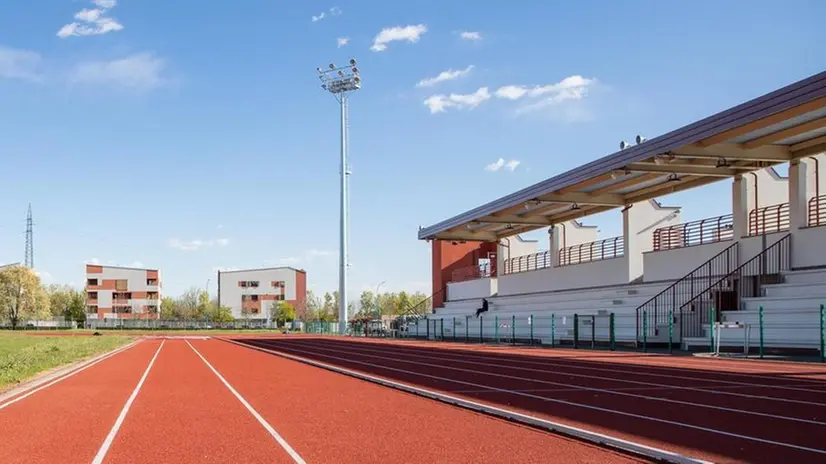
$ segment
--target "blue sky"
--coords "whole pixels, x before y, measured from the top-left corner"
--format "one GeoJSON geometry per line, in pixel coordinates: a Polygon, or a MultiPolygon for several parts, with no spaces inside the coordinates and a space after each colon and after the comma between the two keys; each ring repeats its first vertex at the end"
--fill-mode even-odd
{"type": "MultiPolygon", "coordinates": [[[[430,246],[416,240],[418,229],[616,150],[619,140],[659,134],[823,70],[826,54],[817,18],[826,17],[826,4],[818,1],[571,2],[330,2],[103,0],[12,0],[0,13],[0,199],[0,262],[23,261],[26,207],[32,202],[35,220],[35,264],[47,282],[82,284],[84,261],[162,268],[167,293],[176,294],[211,279],[215,293],[215,268],[242,268],[287,264],[307,269],[310,287],[321,293],[337,286],[338,190],[338,115],[335,101],[319,88],[314,68],[356,57],[365,84],[351,102],[352,200],[351,293],[385,282],[382,290],[430,290],[430,246]],[[444,73],[447,78],[428,86],[416,84],[444,73]],[[501,158],[502,168],[486,170],[501,158]]],[[[666,203],[683,205],[685,220],[726,213],[729,205],[712,199],[728,192],[723,184],[666,199],[666,203]]],[[[607,237],[621,230],[618,211],[594,219],[607,237]]]]}

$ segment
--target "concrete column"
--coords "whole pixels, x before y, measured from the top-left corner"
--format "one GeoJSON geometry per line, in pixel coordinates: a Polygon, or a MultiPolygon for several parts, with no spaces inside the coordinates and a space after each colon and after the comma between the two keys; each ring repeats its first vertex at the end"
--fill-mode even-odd
{"type": "Polygon", "coordinates": [[[746,180],[740,174],[734,177],[732,185],[732,204],[733,226],[733,239],[737,240],[748,235],[748,218],[749,212],[748,189],[746,180]]]}
{"type": "Polygon", "coordinates": [[[634,204],[630,205],[626,205],[622,211],[623,229],[623,235],[624,257],[627,263],[628,275],[627,277],[629,282],[643,275],[642,264],[642,255],[637,245],[635,229],[640,228],[635,223],[635,217],[634,204]]]}
{"type": "Polygon", "coordinates": [[[559,252],[562,246],[562,235],[566,226],[565,224],[557,224],[548,229],[550,250],[550,255],[552,267],[557,267],[560,265],[559,252]]]}
{"type": "Polygon", "coordinates": [[[807,169],[807,164],[798,159],[791,161],[789,166],[788,181],[789,217],[790,230],[792,233],[801,228],[808,226],[807,169]]]}

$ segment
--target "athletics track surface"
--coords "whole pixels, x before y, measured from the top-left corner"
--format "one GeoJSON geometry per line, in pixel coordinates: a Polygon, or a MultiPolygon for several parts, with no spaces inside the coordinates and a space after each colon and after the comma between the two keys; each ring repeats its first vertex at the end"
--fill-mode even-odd
{"type": "Polygon", "coordinates": [[[543,350],[471,345],[294,336],[257,338],[239,336],[228,339],[143,339],[133,346],[29,391],[0,400],[0,463],[61,463],[224,462],[243,463],[272,462],[347,463],[388,462],[566,462],[641,462],[634,458],[578,441],[501,420],[276,356],[272,352],[291,355],[494,406],[714,462],[826,462],[826,367],[819,365],[723,360],[569,350],[543,350]]]}

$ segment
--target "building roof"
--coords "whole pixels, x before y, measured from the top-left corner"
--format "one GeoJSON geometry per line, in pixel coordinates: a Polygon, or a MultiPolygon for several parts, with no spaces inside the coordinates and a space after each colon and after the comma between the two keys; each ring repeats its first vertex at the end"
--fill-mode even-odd
{"type": "Polygon", "coordinates": [[[91,266],[103,268],[116,269],[132,270],[141,271],[154,271],[158,272],[160,270],[156,268],[145,268],[131,267],[111,265],[95,264],[86,263],[87,269],[91,266]]]}
{"type": "Polygon", "coordinates": [[[306,274],[306,270],[299,269],[289,266],[280,266],[278,267],[260,268],[237,270],[231,270],[225,271],[219,270],[218,273],[221,274],[234,273],[247,272],[251,272],[266,271],[288,269],[297,272],[306,274]]]}
{"type": "Polygon", "coordinates": [[[790,85],[655,138],[627,148],[425,228],[420,228],[418,238],[425,240],[435,239],[481,241],[492,241],[573,219],[580,218],[638,202],[712,183],[720,180],[826,151],[826,72],[822,72],[790,85]]]}

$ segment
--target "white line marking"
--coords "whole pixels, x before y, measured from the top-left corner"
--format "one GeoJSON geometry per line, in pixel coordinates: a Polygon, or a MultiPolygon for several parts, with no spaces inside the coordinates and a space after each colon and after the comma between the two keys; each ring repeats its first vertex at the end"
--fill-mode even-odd
{"type": "Polygon", "coordinates": [[[39,386],[36,384],[29,390],[25,393],[14,397],[6,403],[0,404],[0,410],[1,410],[34,394],[44,389],[56,384],[77,374],[115,355],[135,346],[139,341],[134,342],[89,360],[75,369],[60,375],[57,378],[39,386]]]}
{"type": "MultiPolygon", "coordinates": [[[[711,464],[710,462],[623,439],[575,427],[529,415],[485,404],[392,380],[302,357],[276,350],[246,344],[242,342],[230,339],[223,339],[228,342],[243,347],[277,355],[281,357],[375,383],[440,401],[445,403],[483,412],[500,417],[535,426],[563,435],[576,437],[598,445],[622,450],[647,457],[674,463],[695,464],[711,464]]],[[[344,359],[321,354],[321,356],[337,359],[344,359]]],[[[430,375],[414,373],[422,376],[438,378],[430,375]]],[[[392,368],[388,369],[403,372],[407,371],[392,368]]],[[[352,361],[357,363],[369,365],[369,363],[352,361]]]]}
{"type": "MultiPolygon", "coordinates": [[[[786,390],[816,393],[826,393],[822,390],[816,390],[802,387],[819,387],[824,385],[816,379],[809,379],[789,378],[788,374],[797,375],[802,373],[798,370],[779,371],[751,370],[757,374],[726,371],[710,375],[719,375],[745,377],[765,380],[766,374],[783,375],[788,382],[799,382],[798,385],[779,386],[767,384],[748,384],[731,380],[725,380],[696,376],[677,375],[676,372],[690,371],[699,367],[713,366],[718,369],[722,365],[720,361],[700,364],[696,362],[684,367],[670,365],[656,364],[648,361],[644,364],[636,364],[625,361],[619,356],[609,362],[603,361],[596,361],[584,357],[579,360],[567,362],[554,362],[566,358],[554,356],[536,356],[536,361],[514,359],[513,357],[525,357],[526,353],[507,353],[503,350],[472,350],[475,354],[468,353],[467,350],[461,350],[437,345],[436,347],[450,351],[456,351],[455,356],[482,358],[490,358],[484,354],[504,355],[509,358],[501,360],[515,363],[565,367],[567,368],[613,372],[630,373],[640,376],[675,378],[708,382],[745,385],[764,388],[780,388],[786,390]],[[620,364],[633,368],[649,368],[662,371],[671,371],[671,374],[624,370],[601,367],[577,365],[573,362],[588,362],[598,364],[620,364]]],[[[423,350],[432,350],[435,345],[412,345],[390,342],[388,346],[396,346],[399,351],[405,348],[419,348],[423,350]]],[[[364,345],[380,345],[380,342],[367,342],[358,340],[351,343],[360,343],[364,345]]],[[[650,354],[651,360],[656,360],[660,355],[650,354]]],[[[819,367],[807,365],[807,369],[819,367]]],[[[807,375],[814,375],[810,373],[802,372],[807,375]]],[[[826,376],[826,370],[821,373],[826,376]]]]}
{"type": "MultiPolygon", "coordinates": [[[[771,440],[695,425],[664,419],[616,410],[564,400],[517,392],[512,390],[443,377],[402,369],[328,355],[311,351],[302,350],[289,347],[277,346],[282,350],[290,350],[317,355],[346,362],[365,365],[402,373],[479,388],[532,398],[542,401],[556,403],[604,412],[682,427],[752,441],[785,447],[826,455],[826,450],[817,449],[771,440]]],[[[275,353],[281,353],[275,350],[269,350],[275,353]]]]}
{"type": "Polygon", "coordinates": [[[202,360],[221,381],[257,420],[293,459],[297,464],[306,464],[303,459],[286,441],[232,386],[206,359],[188,340],[186,342],[190,347],[202,360]]]}
{"type": "MultiPolygon", "coordinates": [[[[750,394],[714,390],[722,387],[705,386],[699,387],[656,383],[631,380],[614,377],[606,377],[554,370],[529,368],[488,362],[471,361],[468,359],[487,359],[483,356],[461,355],[427,355],[420,351],[399,349],[386,350],[366,348],[357,348],[354,343],[345,344],[349,348],[362,352],[377,353],[394,353],[398,355],[412,358],[436,360],[498,368],[518,370],[556,375],[647,386],[662,389],[696,391],[709,394],[734,396],[767,401],[773,401],[826,407],[826,403],[750,394]]],[[[568,369],[582,369],[631,374],[637,376],[644,376],[651,375],[632,371],[571,366],[563,364],[551,363],[539,363],[539,365],[560,367],[568,369]]],[[[752,385],[739,382],[724,382],[731,383],[741,388],[748,387],[753,388],[757,387],[783,389],[782,385],[752,385]]],[[[705,379],[686,377],[685,380],[694,380],[705,383],[705,379]]],[[[658,377],[678,378],[678,376],[667,376],[659,374],[653,374],[658,377]]],[[[632,388],[616,388],[607,390],[635,390],[632,388]]],[[[530,363],[534,362],[526,361],[521,364],[530,363]]],[[[508,362],[508,360],[501,360],[501,362],[508,362]]],[[[819,391],[819,393],[826,393],[826,391],[819,391]]],[[[653,390],[655,388],[642,388],[653,390]]],[[[514,364],[520,363],[516,360],[514,364]]]]}
{"type": "MultiPolygon", "coordinates": [[[[482,371],[409,360],[368,354],[358,351],[347,351],[343,348],[329,349],[312,346],[310,348],[338,353],[348,352],[360,356],[430,367],[474,374],[549,385],[553,385],[565,388],[577,388],[583,391],[591,391],[641,399],[715,410],[784,420],[822,426],[826,426],[826,422],[759,412],[755,411],[727,407],[645,395],[594,387],[515,376],[486,371],[482,371]]],[[[295,342],[297,345],[308,346],[299,342],[295,342]]]]}
{"type": "Polygon", "coordinates": [[[148,365],[142,376],[124,406],[98,452],[93,460],[93,464],[101,464],[106,455],[126,416],[144,383],[161,350],[164,345],[165,341],[162,341],[148,365]]]}

